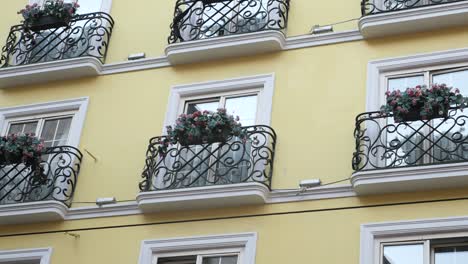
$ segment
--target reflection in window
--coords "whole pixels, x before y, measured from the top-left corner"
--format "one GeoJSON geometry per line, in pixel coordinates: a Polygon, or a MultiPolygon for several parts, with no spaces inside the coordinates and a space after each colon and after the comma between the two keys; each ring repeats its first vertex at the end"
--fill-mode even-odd
{"type": "Polygon", "coordinates": [[[468,263],[468,246],[464,245],[466,246],[457,246],[443,247],[439,247],[434,249],[434,264],[464,264],[468,263]]]}
{"type": "Polygon", "coordinates": [[[383,251],[383,264],[423,264],[424,257],[424,249],[423,244],[409,244],[407,245],[394,245],[384,246],[383,251]]]}

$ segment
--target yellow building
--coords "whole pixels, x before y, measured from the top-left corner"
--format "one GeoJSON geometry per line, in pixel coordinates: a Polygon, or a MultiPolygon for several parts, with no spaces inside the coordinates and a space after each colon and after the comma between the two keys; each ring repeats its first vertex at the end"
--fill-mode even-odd
{"type": "Polygon", "coordinates": [[[28,1],[3,0],[0,19],[0,43],[5,43],[0,56],[0,134],[35,133],[47,145],[39,163],[15,162],[0,155],[0,264],[83,264],[98,263],[127,264],[265,264],[276,263],[443,264],[468,264],[468,115],[456,107],[430,120],[402,122],[380,111],[386,92],[421,85],[448,84],[468,96],[468,1],[434,0],[279,0],[178,0],[168,1],[80,0],[80,7],[71,20],[48,15],[25,21],[17,13],[28,1]],[[224,107],[229,114],[239,115],[243,133],[221,141],[163,145],[168,125],[173,125],[179,115],[224,107]]]}

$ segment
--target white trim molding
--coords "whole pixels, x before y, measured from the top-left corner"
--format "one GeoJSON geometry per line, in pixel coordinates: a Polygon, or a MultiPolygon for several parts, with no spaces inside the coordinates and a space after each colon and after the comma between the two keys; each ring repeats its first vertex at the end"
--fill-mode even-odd
{"type": "Polygon", "coordinates": [[[268,30],[251,33],[231,35],[229,36],[198,40],[170,44],[165,48],[165,53],[169,61],[172,65],[183,64],[233,57],[245,56],[277,51],[281,51],[286,46],[286,38],[282,32],[274,30],[268,30]]]}
{"type": "Polygon", "coordinates": [[[257,109],[261,109],[257,115],[257,123],[260,125],[270,125],[271,119],[272,103],[275,84],[275,76],[273,73],[267,74],[230,79],[204,82],[173,86],[171,89],[163,129],[163,134],[166,134],[166,126],[171,125],[176,121],[177,117],[180,113],[180,109],[183,109],[184,98],[195,96],[201,96],[205,95],[209,96],[210,94],[226,92],[247,90],[255,88],[259,89],[257,109]]]}
{"type": "Polygon", "coordinates": [[[185,252],[189,255],[193,254],[197,254],[197,251],[210,250],[214,251],[229,248],[234,248],[242,250],[240,263],[245,264],[255,264],[256,251],[257,235],[256,233],[241,233],[239,234],[233,234],[217,235],[192,237],[165,239],[151,240],[146,240],[142,242],[139,260],[138,264],[153,264],[153,257],[159,254],[176,254],[181,252],[185,252]]]}
{"type": "Polygon", "coordinates": [[[456,163],[432,165],[390,169],[373,170],[358,172],[353,174],[351,181],[354,189],[357,194],[362,195],[390,193],[437,189],[463,187],[468,185],[468,162],[456,163]]]}
{"type": "Polygon", "coordinates": [[[17,262],[20,263],[24,263],[24,261],[28,261],[29,264],[31,260],[36,264],[50,264],[50,260],[52,252],[52,248],[39,248],[37,249],[32,249],[10,250],[0,251],[0,263],[6,263],[13,264],[17,262]]]}
{"type": "Polygon", "coordinates": [[[4,205],[0,206],[0,225],[17,224],[47,222],[59,221],[63,220],[68,212],[67,206],[61,202],[53,201],[38,201],[40,202],[18,203],[19,204],[4,205]]]}
{"type": "Polygon", "coordinates": [[[19,106],[0,108],[0,132],[5,130],[6,120],[10,118],[21,117],[49,113],[69,111],[74,111],[73,119],[70,130],[68,145],[78,148],[87,111],[89,99],[87,96],[82,98],[70,99],[59,101],[55,101],[43,103],[19,106]]]}
{"type": "Polygon", "coordinates": [[[379,244],[379,240],[390,238],[397,240],[401,237],[418,236],[419,238],[436,234],[454,234],[468,232],[468,216],[464,216],[460,217],[415,220],[394,222],[372,223],[361,225],[360,252],[360,264],[375,264],[376,254],[379,244]]]}
{"type": "Polygon", "coordinates": [[[263,184],[257,183],[242,183],[238,184],[234,184],[215,186],[199,187],[180,189],[161,191],[143,192],[137,195],[137,201],[140,209],[145,213],[165,211],[178,210],[217,208],[235,207],[249,205],[256,205],[265,204],[269,193],[268,187],[263,184]]]}
{"type": "MultiPolygon", "coordinates": [[[[166,51],[177,57],[182,53],[190,52],[193,48],[196,52],[202,52],[209,51],[206,59],[213,59],[217,56],[242,56],[279,50],[288,50],[343,43],[363,40],[361,33],[357,30],[350,30],[341,32],[313,35],[308,34],[304,35],[285,38],[282,32],[268,32],[236,35],[184,43],[184,45],[178,44],[168,47],[166,51]],[[224,54],[212,53],[211,50],[220,50],[238,43],[241,46],[234,46],[228,49],[239,53],[229,55],[229,53],[224,54]],[[237,38],[235,43],[229,37],[237,38]],[[248,46],[253,44],[254,48],[248,46]],[[265,42],[270,44],[263,45],[265,42]]],[[[98,59],[90,57],[83,57],[19,66],[8,67],[0,69],[0,88],[7,88],[25,85],[31,85],[55,81],[114,74],[171,67],[173,65],[167,56],[161,56],[159,57],[105,64],[102,64],[98,59]]],[[[186,59],[194,60],[194,58],[184,56],[181,61],[176,61],[175,63],[182,63],[186,59]]],[[[205,60],[204,56],[201,60],[205,60]]]]}
{"type": "Polygon", "coordinates": [[[416,8],[412,8],[390,12],[375,14],[364,16],[359,20],[359,28],[362,34],[366,38],[371,38],[391,35],[434,30],[454,26],[468,25],[468,2],[464,1],[459,1],[459,2],[439,4],[416,8]]]}
{"type": "Polygon", "coordinates": [[[91,57],[79,57],[81,58],[76,58],[60,60],[48,62],[38,63],[19,66],[12,66],[0,69],[0,88],[7,88],[24,85],[28,85],[44,83],[54,81],[73,79],[85,77],[91,77],[100,75],[102,72],[103,65],[98,59],[91,57]]]}

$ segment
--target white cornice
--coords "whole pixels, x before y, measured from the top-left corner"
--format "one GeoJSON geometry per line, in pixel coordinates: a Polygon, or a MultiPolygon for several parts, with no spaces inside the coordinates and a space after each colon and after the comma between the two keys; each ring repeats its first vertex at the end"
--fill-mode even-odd
{"type": "Polygon", "coordinates": [[[333,44],[364,40],[359,30],[350,30],[348,31],[344,31],[340,32],[330,33],[315,35],[304,35],[300,36],[290,37],[286,39],[286,44],[282,50],[288,50],[313,47],[333,44]]]}
{"type": "MultiPolygon", "coordinates": [[[[0,68],[0,88],[4,88],[30,84],[85,77],[114,74],[168,67],[172,66],[167,56],[160,56],[160,57],[106,64],[102,64],[98,59],[91,57],[85,57],[48,62],[12,67],[0,68]]],[[[245,48],[249,52],[253,51],[251,44],[259,48],[259,52],[267,52],[275,50],[284,51],[295,49],[305,48],[363,40],[363,38],[358,30],[347,31],[317,35],[307,35],[285,38],[282,32],[268,31],[247,34],[243,34],[189,42],[185,43],[173,44],[167,48],[167,52],[171,53],[183,53],[204,50],[211,54],[213,49],[217,49],[228,46],[230,50],[237,49],[240,55],[244,54],[245,48]],[[264,47],[266,42],[275,43],[273,48],[264,47]]]]}
{"type": "Polygon", "coordinates": [[[468,1],[459,1],[452,3],[446,3],[438,5],[431,5],[424,7],[412,8],[390,12],[369,15],[362,17],[359,21],[359,27],[364,37],[369,38],[414,32],[438,29],[451,26],[458,26],[468,24],[468,19],[465,18],[468,14],[468,1]]]}
{"type": "Polygon", "coordinates": [[[350,185],[343,185],[319,187],[303,191],[299,189],[269,191],[265,186],[258,184],[248,184],[246,185],[238,184],[224,186],[206,187],[201,191],[197,188],[192,188],[170,191],[142,193],[138,194],[138,201],[124,202],[113,205],[81,207],[75,208],[67,208],[64,204],[54,201],[34,202],[0,206],[0,224],[9,224],[52,221],[75,220],[120,216],[139,215],[145,214],[143,210],[139,207],[145,203],[175,201],[185,202],[187,198],[192,200],[202,198],[204,199],[216,197],[223,198],[230,197],[230,199],[244,195],[254,195],[260,197],[262,200],[261,204],[272,204],[287,203],[351,197],[357,196],[350,185]]]}
{"type": "Polygon", "coordinates": [[[360,195],[399,192],[438,189],[445,188],[462,187],[468,185],[468,161],[461,163],[441,164],[426,166],[419,166],[403,168],[371,170],[354,173],[351,180],[354,190],[360,195]]]}

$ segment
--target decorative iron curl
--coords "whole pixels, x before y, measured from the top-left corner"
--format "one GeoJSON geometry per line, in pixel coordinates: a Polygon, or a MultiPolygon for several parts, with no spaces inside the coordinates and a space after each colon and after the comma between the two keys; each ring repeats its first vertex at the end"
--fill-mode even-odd
{"type": "Polygon", "coordinates": [[[38,32],[31,31],[23,25],[16,25],[11,28],[6,44],[2,49],[2,53],[0,56],[0,67],[6,67],[17,66],[50,61],[82,57],[94,57],[104,63],[107,53],[110,38],[111,38],[114,22],[113,18],[108,14],[101,12],[92,13],[74,16],[70,21],[67,27],[62,27],[49,29],[38,32]]]}
{"type": "Polygon", "coordinates": [[[80,170],[80,166],[83,156],[79,150],[70,146],[49,147],[43,154],[42,161],[39,165],[16,164],[0,166],[0,204],[6,204],[41,201],[48,200],[53,200],[62,202],[69,206],[71,202],[76,186],[77,178],[80,170]]]}
{"type": "Polygon", "coordinates": [[[355,152],[353,153],[352,166],[353,170],[357,171],[437,164],[442,163],[463,162],[468,161],[468,116],[464,114],[463,109],[451,108],[446,118],[408,122],[392,123],[393,116],[382,114],[379,112],[369,112],[358,115],[356,119],[356,126],[354,131],[355,143],[355,152]]]}
{"type": "Polygon", "coordinates": [[[434,5],[457,2],[458,1],[465,1],[463,0],[362,0],[361,5],[361,10],[362,16],[364,16],[381,13],[390,12],[408,9],[417,8],[434,5]]]}
{"type": "Polygon", "coordinates": [[[168,38],[168,44],[196,40],[221,36],[238,34],[255,32],[267,30],[276,30],[281,31],[287,28],[288,15],[290,0],[241,0],[237,1],[225,0],[177,0],[174,13],[174,18],[170,27],[172,32],[168,38]]]}
{"type": "Polygon", "coordinates": [[[179,146],[170,148],[163,152],[159,152],[160,142],[166,138],[165,136],[155,137],[150,140],[145,163],[145,167],[139,187],[142,192],[197,187],[215,185],[222,185],[249,182],[257,182],[265,185],[270,188],[273,170],[276,140],[276,132],[269,126],[251,126],[242,128],[247,135],[246,141],[232,136],[225,142],[186,146],[179,146]]]}

